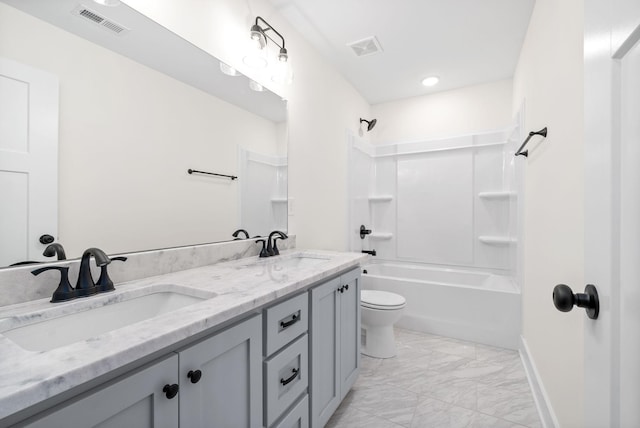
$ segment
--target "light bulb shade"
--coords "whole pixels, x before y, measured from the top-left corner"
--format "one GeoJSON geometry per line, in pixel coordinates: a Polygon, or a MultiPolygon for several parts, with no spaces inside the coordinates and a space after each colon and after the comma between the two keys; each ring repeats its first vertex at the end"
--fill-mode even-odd
{"type": "Polygon", "coordinates": [[[281,84],[291,84],[293,80],[293,74],[292,67],[290,61],[278,61],[272,65],[273,71],[271,77],[271,81],[281,84]]]}
{"type": "MultiPolygon", "coordinates": [[[[259,36],[256,40],[252,37],[247,44],[246,50],[246,54],[243,58],[243,62],[248,66],[254,69],[261,69],[266,68],[268,64],[267,53],[267,49],[263,49],[262,45],[260,42],[261,38],[259,36]]],[[[264,34],[261,34],[262,38],[264,38],[264,34]]],[[[253,36],[253,30],[252,33],[253,36]]]]}
{"type": "Polygon", "coordinates": [[[262,28],[255,24],[251,27],[250,34],[251,38],[256,44],[256,48],[260,49],[264,49],[266,47],[267,43],[266,37],[262,28]]]}
{"type": "Polygon", "coordinates": [[[286,49],[285,48],[281,48],[279,52],[278,59],[281,62],[287,62],[288,60],[288,53],[286,49]]]}

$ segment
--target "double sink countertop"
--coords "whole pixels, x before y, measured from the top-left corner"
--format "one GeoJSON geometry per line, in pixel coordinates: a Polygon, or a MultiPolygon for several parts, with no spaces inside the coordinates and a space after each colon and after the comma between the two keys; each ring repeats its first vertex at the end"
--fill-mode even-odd
{"type": "MultiPolygon", "coordinates": [[[[289,250],[278,256],[262,259],[253,257],[117,284],[116,291],[54,304],[47,298],[0,308],[0,420],[10,415],[172,346],[191,337],[256,310],[283,297],[363,263],[369,256],[359,253],[289,250]],[[156,316],[152,312],[145,314],[131,302],[158,293],[177,295],[178,308],[156,316]],[[53,343],[46,344],[36,336],[29,345],[18,345],[19,340],[9,338],[18,327],[33,326],[44,322],[48,323],[53,343]],[[65,324],[64,318],[75,320],[80,336],[74,338],[75,327],[65,324]],[[133,323],[114,327],[110,322],[117,323],[133,323]],[[101,317],[96,315],[105,309],[109,312],[101,317]],[[74,318],[80,314],[88,314],[88,318],[74,318]],[[54,334],[64,339],[57,343],[54,334]]],[[[148,307],[157,305],[154,297],[143,304],[148,307]]],[[[57,282],[52,280],[52,294],[57,282]]],[[[29,332],[21,333],[17,336],[29,336],[29,332]]]]}

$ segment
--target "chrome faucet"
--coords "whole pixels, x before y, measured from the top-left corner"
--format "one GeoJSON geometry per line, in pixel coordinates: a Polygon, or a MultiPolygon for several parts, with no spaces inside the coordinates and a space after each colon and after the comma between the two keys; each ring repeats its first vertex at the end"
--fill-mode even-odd
{"type": "Polygon", "coordinates": [[[92,255],[95,258],[97,266],[100,267],[105,266],[111,262],[108,256],[101,250],[97,248],[89,248],[84,252],[81,260],[77,283],[75,288],[77,297],[82,297],[91,295],[96,293],[99,291],[92,277],[90,266],[90,259],[92,255]]]}
{"type": "Polygon", "coordinates": [[[279,255],[279,251],[276,244],[276,240],[279,239],[287,239],[288,237],[286,234],[280,231],[274,231],[269,234],[267,248],[266,250],[269,256],[279,255]],[[277,235],[274,239],[274,235],[277,235]],[[272,243],[273,240],[273,245],[272,243]]]}
{"type": "Polygon", "coordinates": [[[57,260],[66,260],[66,256],[65,251],[63,247],[60,243],[53,243],[48,245],[45,249],[43,253],[43,256],[48,257],[52,257],[56,255],[57,255],[57,260]]]}

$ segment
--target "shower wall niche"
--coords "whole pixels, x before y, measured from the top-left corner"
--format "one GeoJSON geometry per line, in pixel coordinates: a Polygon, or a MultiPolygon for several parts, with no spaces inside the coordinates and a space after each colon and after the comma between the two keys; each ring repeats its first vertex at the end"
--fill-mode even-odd
{"type": "Polygon", "coordinates": [[[353,135],[349,135],[350,159],[350,244],[353,251],[376,249],[378,259],[495,270],[501,273],[513,273],[516,265],[518,187],[514,151],[519,141],[519,128],[515,126],[504,130],[406,143],[372,145],[353,135]],[[359,232],[360,224],[373,232],[361,240],[359,232]]]}

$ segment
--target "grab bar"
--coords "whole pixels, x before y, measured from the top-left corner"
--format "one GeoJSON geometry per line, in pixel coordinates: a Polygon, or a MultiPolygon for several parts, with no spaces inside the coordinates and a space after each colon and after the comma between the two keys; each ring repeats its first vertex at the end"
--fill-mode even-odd
{"type": "Polygon", "coordinates": [[[237,176],[221,174],[203,171],[188,169],[187,173],[188,172],[190,174],[197,173],[211,175],[229,178],[232,180],[236,180],[238,178],[237,176]]]}
{"type": "Polygon", "coordinates": [[[523,149],[527,144],[533,135],[541,135],[542,137],[546,137],[547,135],[547,127],[545,127],[539,131],[535,132],[530,132],[528,136],[520,147],[517,151],[514,156],[517,156],[522,155],[526,157],[528,157],[528,150],[523,150],[523,149]]]}

